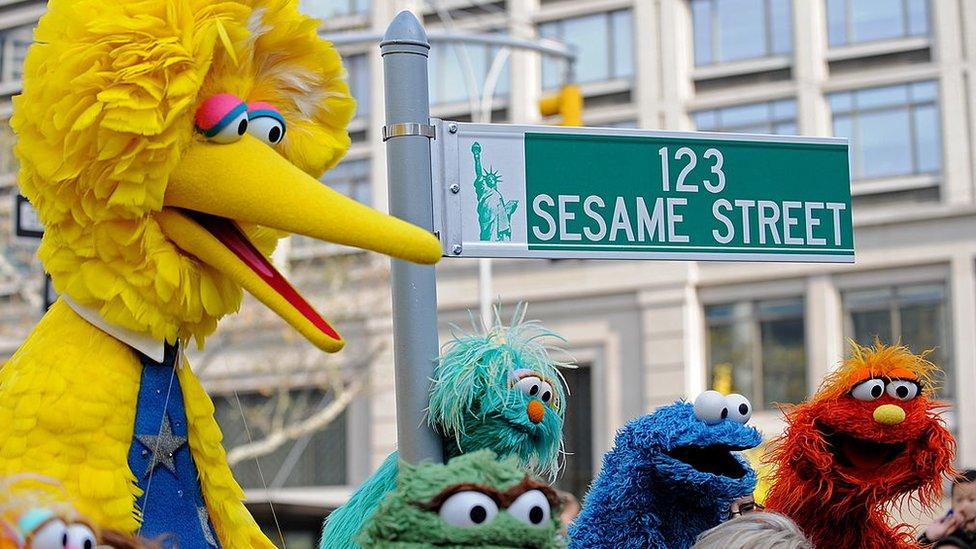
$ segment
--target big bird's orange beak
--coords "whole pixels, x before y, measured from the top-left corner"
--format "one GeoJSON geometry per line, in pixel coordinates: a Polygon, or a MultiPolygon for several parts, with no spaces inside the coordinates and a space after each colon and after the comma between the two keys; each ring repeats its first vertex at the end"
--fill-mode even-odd
{"type": "Polygon", "coordinates": [[[240,141],[231,144],[195,143],[186,152],[170,179],[164,199],[165,208],[156,217],[163,231],[177,246],[230,277],[279,315],[316,346],[328,352],[339,351],[344,343],[340,335],[288,282],[242,233],[235,222],[253,223],[340,244],[362,248],[417,263],[434,264],[442,256],[438,239],[427,231],[363,205],[329,188],[300,170],[268,146],[246,134],[240,141]]]}

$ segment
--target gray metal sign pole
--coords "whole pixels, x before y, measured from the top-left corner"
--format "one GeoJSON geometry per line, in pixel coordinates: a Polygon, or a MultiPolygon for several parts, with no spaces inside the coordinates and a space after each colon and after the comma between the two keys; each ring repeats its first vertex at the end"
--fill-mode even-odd
{"type": "MultiPolygon", "coordinates": [[[[384,65],[386,124],[383,135],[386,145],[390,211],[393,215],[433,232],[430,140],[434,128],[430,126],[427,65],[430,46],[425,31],[413,13],[405,11],[398,14],[389,26],[380,45],[384,65]]],[[[401,459],[414,463],[424,459],[443,460],[441,440],[438,434],[427,426],[424,416],[428,404],[430,383],[438,347],[435,267],[417,265],[394,259],[392,265],[393,326],[398,445],[401,459]]]]}

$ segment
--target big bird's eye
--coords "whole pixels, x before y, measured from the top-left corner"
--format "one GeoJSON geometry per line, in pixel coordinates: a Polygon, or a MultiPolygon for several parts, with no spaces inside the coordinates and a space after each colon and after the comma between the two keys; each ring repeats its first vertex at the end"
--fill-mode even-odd
{"type": "Polygon", "coordinates": [[[541,490],[529,490],[521,495],[509,506],[508,510],[509,514],[519,521],[534,527],[544,527],[549,523],[551,515],[551,508],[549,502],[541,490]]]}
{"type": "Polygon", "coordinates": [[[34,534],[28,538],[30,539],[29,549],[62,549],[68,546],[69,538],[69,534],[68,529],[65,523],[59,519],[55,519],[49,521],[36,530],[34,534]]]}
{"type": "Polygon", "coordinates": [[[854,398],[863,401],[871,401],[876,400],[884,394],[885,384],[883,380],[879,379],[870,379],[857,384],[853,387],[850,393],[854,398]]]}
{"type": "Polygon", "coordinates": [[[210,141],[224,144],[236,142],[247,132],[249,122],[248,118],[247,105],[237,97],[230,94],[222,93],[210,97],[198,108],[195,118],[196,129],[210,141]]]}
{"type": "Polygon", "coordinates": [[[96,545],[95,536],[93,532],[86,524],[76,523],[68,527],[67,536],[68,534],[69,547],[81,549],[94,549],[96,545]]]}
{"type": "Polygon", "coordinates": [[[284,136],[286,128],[285,121],[282,115],[270,105],[262,103],[252,103],[248,105],[248,117],[249,121],[248,132],[266,144],[273,146],[279,143],[284,136]]]}
{"type": "Polygon", "coordinates": [[[747,398],[739,394],[729,394],[726,398],[728,410],[728,417],[739,423],[746,424],[751,417],[752,409],[751,404],[747,398]]]}
{"type": "Polygon", "coordinates": [[[907,380],[892,380],[886,386],[886,391],[891,397],[905,401],[913,399],[919,393],[919,385],[915,382],[907,380]]]}
{"type": "Polygon", "coordinates": [[[538,377],[534,376],[529,376],[521,378],[516,384],[516,387],[522,392],[527,395],[538,399],[547,404],[552,400],[554,394],[552,386],[538,377]]]}
{"type": "Polygon", "coordinates": [[[475,527],[490,522],[498,513],[497,503],[490,497],[484,493],[472,490],[467,490],[455,493],[446,499],[440,506],[439,515],[444,522],[451,525],[461,527],[475,527]]]}
{"type": "Polygon", "coordinates": [[[696,417],[708,425],[715,425],[721,422],[729,416],[729,403],[725,397],[717,391],[709,390],[700,394],[696,399],[694,403],[694,412],[696,417]]]}

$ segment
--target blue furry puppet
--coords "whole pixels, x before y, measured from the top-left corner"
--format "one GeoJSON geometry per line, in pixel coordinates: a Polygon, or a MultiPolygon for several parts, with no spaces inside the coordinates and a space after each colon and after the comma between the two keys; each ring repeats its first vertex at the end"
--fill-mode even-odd
{"type": "MultiPolygon", "coordinates": [[[[446,347],[436,366],[430,400],[428,422],[443,436],[445,459],[482,449],[491,449],[501,457],[516,456],[521,464],[553,479],[558,471],[566,396],[563,380],[541,339],[556,336],[533,321],[523,322],[524,308],[519,308],[510,328],[498,323],[485,333],[456,336],[446,347]]],[[[377,472],[364,482],[347,503],[335,511],[325,520],[321,549],[342,549],[358,547],[353,540],[363,525],[373,514],[386,494],[396,489],[398,453],[394,452],[386,459],[377,472]]]]}
{"type": "Polygon", "coordinates": [[[649,548],[680,549],[692,546],[697,535],[718,524],[726,517],[733,499],[751,494],[756,484],[756,475],[744,458],[732,452],[753,448],[761,442],[761,435],[756,429],[745,425],[751,415],[751,405],[745,397],[733,394],[726,397],[715,391],[705,391],[693,403],[682,401],[659,408],[653,413],[632,420],[617,433],[614,448],[605,455],[602,469],[586,497],[582,511],[570,529],[571,548],[649,548]]]}

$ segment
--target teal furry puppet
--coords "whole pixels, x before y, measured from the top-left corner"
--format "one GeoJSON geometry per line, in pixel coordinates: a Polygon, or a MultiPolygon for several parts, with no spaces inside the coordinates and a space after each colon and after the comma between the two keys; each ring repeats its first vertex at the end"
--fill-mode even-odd
{"type": "Polygon", "coordinates": [[[452,458],[447,465],[426,463],[416,466],[401,464],[396,490],[385,498],[377,511],[364,526],[356,541],[366,549],[416,549],[430,547],[453,548],[493,548],[553,549],[564,547],[558,534],[559,519],[558,497],[553,489],[525,473],[514,456],[501,461],[488,449],[452,458]]]}
{"type": "MultiPolygon", "coordinates": [[[[428,422],[442,435],[446,459],[482,449],[490,449],[502,457],[513,456],[523,465],[553,480],[558,470],[566,395],[563,381],[543,339],[557,337],[534,321],[524,321],[524,308],[519,307],[510,327],[503,326],[497,321],[486,333],[456,335],[437,362],[431,392],[428,422]]],[[[384,496],[396,488],[398,455],[395,451],[368,480],[364,482],[347,503],[335,511],[325,521],[321,549],[344,549],[357,547],[354,540],[362,526],[376,510],[384,496]]]]}

